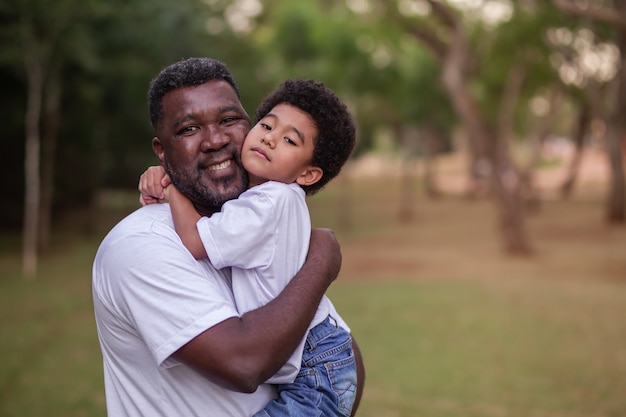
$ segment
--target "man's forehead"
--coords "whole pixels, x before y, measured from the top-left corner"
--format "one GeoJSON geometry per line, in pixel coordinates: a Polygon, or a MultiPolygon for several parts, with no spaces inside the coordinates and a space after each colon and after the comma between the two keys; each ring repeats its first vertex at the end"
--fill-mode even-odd
{"type": "Polygon", "coordinates": [[[234,89],[226,81],[211,81],[211,82],[196,86],[185,87],[170,91],[163,98],[163,112],[165,117],[172,116],[176,117],[182,113],[200,113],[208,111],[217,114],[222,114],[226,112],[234,111],[246,113],[234,89]]]}
{"type": "Polygon", "coordinates": [[[163,97],[162,106],[162,115],[158,130],[160,135],[167,136],[188,123],[198,123],[202,124],[213,123],[219,123],[227,118],[232,118],[249,121],[249,117],[242,105],[237,94],[230,84],[225,81],[212,81],[201,85],[185,87],[170,91],[163,97]]]}
{"type": "Polygon", "coordinates": [[[173,97],[177,98],[184,97],[206,96],[212,99],[217,99],[222,98],[239,101],[237,94],[233,87],[227,82],[223,80],[212,80],[202,84],[181,87],[170,91],[165,94],[163,98],[165,100],[173,97]]]}

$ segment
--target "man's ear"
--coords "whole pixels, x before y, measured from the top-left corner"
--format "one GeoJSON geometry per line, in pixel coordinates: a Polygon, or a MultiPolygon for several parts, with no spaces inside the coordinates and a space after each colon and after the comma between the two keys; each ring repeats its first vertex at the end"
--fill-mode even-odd
{"type": "Polygon", "coordinates": [[[302,186],[306,186],[311,185],[317,182],[321,179],[323,175],[323,171],[321,168],[314,166],[308,166],[296,179],[297,183],[302,186]]]}
{"type": "Polygon", "coordinates": [[[158,137],[155,136],[152,140],[152,147],[153,151],[156,155],[160,162],[163,163],[164,159],[164,149],[163,145],[161,141],[158,137]]]}

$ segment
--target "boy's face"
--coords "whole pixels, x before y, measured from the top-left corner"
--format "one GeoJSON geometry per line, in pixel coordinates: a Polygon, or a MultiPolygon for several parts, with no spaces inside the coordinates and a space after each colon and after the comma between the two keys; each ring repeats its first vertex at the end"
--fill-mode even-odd
{"type": "Polygon", "coordinates": [[[283,103],[276,106],[251,129],[245,140],[242,151],[242,162],[249,175],[251,187],[270,180],[286,183],[296,182],[301,185],[308,185],[318,181],[322,175],[321,169],[311,165],[314,148],[314,139],[317,135],[318,131],[313,120],[308,114],[293,106],[283,103]]]}

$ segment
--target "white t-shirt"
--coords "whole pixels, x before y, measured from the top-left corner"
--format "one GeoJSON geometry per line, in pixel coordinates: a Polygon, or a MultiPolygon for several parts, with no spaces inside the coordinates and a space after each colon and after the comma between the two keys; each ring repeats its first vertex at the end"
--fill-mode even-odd
{"type": "Polygon", "coordinates": [[[123,220],[106,236],[97,252],[93,267],[93,296],[95,316],[103,357],[108,417],[234,416],[238,417],[250,415],[264,407],[276,395],[273,386],[264,384],[253,394],[238,393],[218,386],[187,366],[175,360],[171,355],[201,332],[226,319],[238,315],[230,287],[229,269],[217,270],[206,260],[196,261],[183,245],[174,229],[169,204],[153,204],[138,210],[123,220]]]}
{"type": "MultiPolygon", "coordinates": [[[[278,295],[303,265],[308,252],[311,230],[310,218],[304,192],[299,185],[269,181],[244,191],[237,199],[229,201],[223,205],[221,212],[200,219],[197,224],[198,231],[211,263],[217,268],[232,267],[232,286],[238,310],[242,314],[266,304],[278,295]]],[[[300,368],[305,338],[283,367],[266,382],[275,384],[293,382],[300,368]]],[[[329,299],[324,295],[309,329],[322,322],[329,314],[343,327],[349,331],[348,327],[338,314],[329,299]]]]}

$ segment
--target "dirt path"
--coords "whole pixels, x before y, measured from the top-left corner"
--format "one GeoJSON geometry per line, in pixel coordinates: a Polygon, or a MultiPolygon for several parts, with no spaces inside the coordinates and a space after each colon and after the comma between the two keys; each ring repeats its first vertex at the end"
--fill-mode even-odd
{"type": "MultiPolygon", "coordinates": [[[[539,211],[528,216],[529,237],[536,254],[527,258],[513,258],[502,255],[493,204],[485,199],[468,199],[463,197],[465,169],[463,156],[459,155],[441,157],[438,166],[438,184],[445,193],[444,197],[433,201],[419,192],[414,198],[414,220],[402,223],[398,218],[400,200],[399,161],[385,158],[365,158],[350,167],[350,173],[360,188],[364,182],[369,190],[366,194],[353,190],[354,199],[351,217],[352,228],[347,230],[326,220],[321,223],[334,228],[340,237],[344,258],[342,273],[343,279],[397,280],[402,279],[452,279],[497,280],[535,279],[561,281],[603,280],[613,282],[626,282],[626,228],[608,228],[603,221],[605,185],[607,173],[604,155],[598,152],[588,152],[584,158],[575,192],[569,201],[559,200],[556,190],[566,173],[566,164],[552,166],[537,171],[536,180],[543,202],[539,211]]],[[[330,212],[338,203],[325,203],[325,209],[330,212]]],[[[313,203],[312,214],[317,209],[313,203]]]]}
{"type": "MultiPolygon", "coordinates": [[[[461,152],[437,157],[437,184],[444,193],[461,194],[468,188],[467,174],[467,156],[461,152]]],[[[587,192],[591,192],[594,197],[598,195],[602,196],[609,177],[609,172],[606,154],[601,150],[587,150],[584,154],[579,172],[578,182],[587,192]]],[[[544,167],[535,171],[535,184],[542,191],[542,195],[547,198],[557,198],[558,187],[566,177],[569,163],[573,156],[572,150],[553,151],[544,157],[551,162],[550,166],[544,167]]],[[[352,163],[348,168],[349,175],[354,178],[400,178],[402,174],[402,162],[397,156],[365,155],[352,163]]],[[[423,161],[417,160],[411,164],[410,168],[415,175],[420,176],[423,170],[423,161]]]]}

